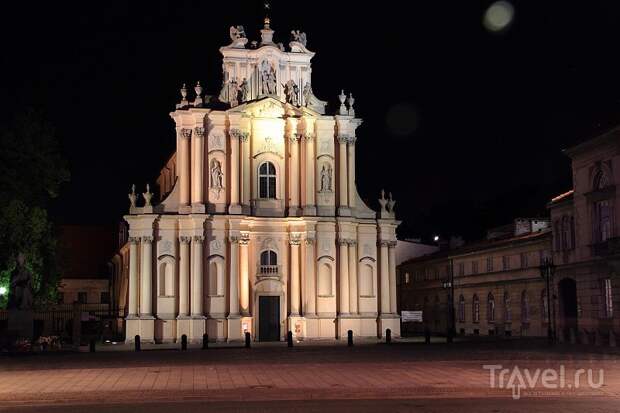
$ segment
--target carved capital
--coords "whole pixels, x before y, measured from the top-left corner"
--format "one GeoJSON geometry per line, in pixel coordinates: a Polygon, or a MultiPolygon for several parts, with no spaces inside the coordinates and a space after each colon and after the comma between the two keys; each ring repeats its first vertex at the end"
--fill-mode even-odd
{"type": "Polygon", "coordinates": [[[348,245],[351,246],[356,246],[357,244],[357,240],[353,239],[348,239],[350,240],[347,240],[348,245]]]}
{"type": "Polygon", "coordinates": [[[357,138],[356,136],[349,136],[348,139],[348,144],[351,145],[355,145],[357,138]]]}
{"type": "Polygon", "coordinates": [[[129,243],[132,244],[138,244],[140,241],[140,237],[129,237],[128,240],[129,243]]]}
{"type": "Polygon", "coordinates": [[[301,244],[301,234],[297,233],[291,233],[290,236],[289,240],[289,244],[292,246],[295,245],[297,246],[301,244]]]}
{"type": "Polygon", "coordinates": [[[239,236],[229,236],[228,239],[231,244],[238,244],[241,239],[241,237],[239,236]]]}
{"type": "Polygon", "coordinates": [[[188,128],[182,128],[181,131],[181,137],[189,139],[190,137],[191,139],[192,131],[192,130],[188,128]]]}
{"type": "Polygon", "coordinates": [[[306,237],[305,240],[304,239],[306,245],[310,246],[315,244],[315,238],[310,237],[306,237]]]}
{"type": "Polygon", "coordinates": [[[397,244],[397,241],[391,241],[388,243],[388,247],[391,248],[395,248],[397,244]]]}
{"type": "Polygon", "coordinates": [[[238,139],[243,142],[247,141],[249,137],[249,132],[241,130],[241,129],[234,128],[230,130],[230,136],[233,138],[238,139]]]}
{"type": "Polygon", "coordinates": [[[311,142],[315,139],[316,135],[315,133],[306,133],[303,135],[303,139],[307,142],[311,142]]]}
{"type": "Polygon", "coordinates": [[[142,242],[145,243],[152,243],[154,239],[154,237],[152,236],[142,236],[141,239],[142,242]]]}
{"type": "Polygon", "coordinates": [[[347,144],[349,140],[349,136],[347,135],[338,135],[337,139],[340,144],[347,144]]]}
{"type": "Polygon", "coordinates": [[[189,244],[191,241],[191,237],[189,236],[180,236],[179,239],[180,243],[185,244],[189,244]]]}
{"type": "Polygon", "coordinates": [[[388,247],[390,243],[390,241],[385,240],[381,240],[377,242],[377,245],[380,247],[388,247]]]}
{"type": "Polygon", "coordinates": [[[194,130],[197,137],[204,138],[205,134],[205,128],[203,127],[196,127],[194,130]]]}
{"type": "Polygon", "coordinates": [[[291,143],[298,143],[302,136],[301,134],[293,133],[292,132],[289,136],[289,139],[291,143]]]}
{"type": "Polygon", "coordinates": [[[240,245],[248,245],[250,241],[250,237],[248,232],[242,232],[240,237],[239,240],[240,245]]]}
{"type": "Polygon", "coordinates": [[[348,244],[348,240],[344,238],[341,238],[337,240],[337,244],[340,246],[347,246],[348,244]]]}
{"type": "Polygon", "coordinates": [[[193,236],[193,242],[196,243],[203,243],[205,237],[200,235],[195,235],[197,236],[193,236]]]}

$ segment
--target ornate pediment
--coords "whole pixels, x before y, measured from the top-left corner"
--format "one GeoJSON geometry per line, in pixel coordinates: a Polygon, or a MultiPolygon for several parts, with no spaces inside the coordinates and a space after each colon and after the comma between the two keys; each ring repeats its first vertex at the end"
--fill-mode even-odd
{"type": "Polygon", "coordinates": [[[243,112],[251,114],[253,117],[270,118],[281,118],[285,116],[286,110],[285,105],[281,102],[273,98],[267,98],[260,101],[251,103],[247,105],[243,108],[243,112]]]}

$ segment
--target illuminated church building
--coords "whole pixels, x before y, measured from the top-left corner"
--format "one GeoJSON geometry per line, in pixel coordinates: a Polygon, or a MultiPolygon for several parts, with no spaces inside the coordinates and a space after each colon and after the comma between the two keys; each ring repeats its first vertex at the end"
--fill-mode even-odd
{"type": "Polygon", "coordinates": [[[242,26],[230,27],[231,44],[220,49],[223,56],[223,87],[218,97],[203,96],[199,83],[189,95],[183,86],[181,101],[170,115],[176,126],[176,150],[159,181],[162,195],[159,204],[151,204],[152,193],[130,194],[131,208],[125,219],[129,225],[129,279],[126,330],[127,343],[139,335],[144,342],[176,342],[185,334],[191,342],[199,342],[206,332],[210,340],[225,341],[242,340],[247,331],[255,341],[284,340],[289,330],[298,339],[346,337],[349,329],[357,337],[383,337],[389,328],[393,336],[400,335],[400,321],[396,308],[395,230],[394,201],[381,195],[379,212],[372,211],[361,199],[355,186],[355,153],[356,131],[363,121],[355,116],[353,96],[341,94],[336,114],[326,114],[326,103],[314,96],[311,85],[313,53],[306,48],[306,34],[294,30],[288,47],[274,42],[267,17],[259,42],[248,42],[242,26]]]}

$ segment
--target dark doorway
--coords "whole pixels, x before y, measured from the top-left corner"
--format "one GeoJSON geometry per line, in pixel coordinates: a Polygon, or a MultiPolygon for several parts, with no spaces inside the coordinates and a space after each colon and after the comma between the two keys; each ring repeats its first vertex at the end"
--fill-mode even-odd
{"type": "Polygon", "coordinates": [[[578,314],[576,281],[570,278],[564,278],[558,283],[559,297],[559,308],[561,319],[562,330],[561,332],[566,340],[570,338],[570,330],[572,329],[575,334],[577,331],[577,320],[578,314]]]}
{"type": "Polygon", "coordinates": [[[279,341],[280,337],[280,296],[259,296],[259,341],[279,341]]]}

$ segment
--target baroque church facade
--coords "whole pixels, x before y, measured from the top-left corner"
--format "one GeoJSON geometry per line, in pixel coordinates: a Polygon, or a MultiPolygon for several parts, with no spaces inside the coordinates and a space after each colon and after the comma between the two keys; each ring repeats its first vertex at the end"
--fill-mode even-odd
{"type": "Polygon", "coordinates": [[[230,28],[231,44],[220,49],[223,59],[223,86],[218,98],[203,95],[199,83],[190,97],[185,86],[181,89],[182,100],[170,115],[176,125],[176,151],[159,180],[162,196],[158,204],[152,204],[149,188],[141,197],[132,190],[130,212],[124,217],[129,226],[129,274],[126,325],[127,342],[132,342],[137,334],[145,342],[175,342],[185,334],[191,343],[201,340],[206,332],[210,340],[227,341],[241,340],[247,331],[255,341],[284,340],[289,330],[298,339],[346,337],[350,329],[355,336],[382,337],[389,328],[393,337],[400,335],[400,320],[396,308],[395,230],[399,223],[394,216],[394,201],[381,194],[379,213],[372,210],[361,200],[355,185],[355,153],[356,131],[363,121],[355,116],[353,96],[340,93],[340,105],[335,114],[326,114],[326,103],[314,96],[311,85],[311,60],[314,54],[306,48],[306,35],[295,30],[287,48],[273,42],[273,31],[266,17],[260,41],[249,43],[242,26],[230,28]]]}

